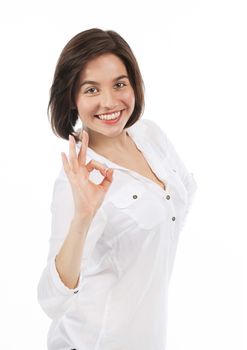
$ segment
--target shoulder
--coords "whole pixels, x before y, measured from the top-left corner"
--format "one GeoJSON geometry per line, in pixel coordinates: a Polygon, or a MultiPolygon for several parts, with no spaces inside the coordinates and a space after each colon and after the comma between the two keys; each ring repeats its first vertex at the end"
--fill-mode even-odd
{"type": "Polygon", "coordinates": [[[167,154],[169,144],[169,140],[164,130],[154,121],[149,119],[143,118],[141,118],[129,129],[132,136],[137,137],[139,141],[144,147],[150,144],[152,148],[163,155],[167,154]]]}
{"type": "Polygon", "coordinates": [[[164,131],[155,121],[145,118],[141,118],[130,128],[134,130],[133,131],[138,133],[138,132],[150,137],[158,138],[158,142],[160,139],[164,141],[166,139],[167,139],[166,133],[164,131]]]}

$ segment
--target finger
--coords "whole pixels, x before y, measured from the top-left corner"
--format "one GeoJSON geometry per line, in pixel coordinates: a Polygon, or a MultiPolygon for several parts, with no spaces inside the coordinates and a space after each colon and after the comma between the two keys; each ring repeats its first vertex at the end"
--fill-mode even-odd
{"type": "Polygon", "coordinates": [[[113,180],[113,169],[108,169],[105,177],[99,185],[101,187],[102,187],[105,192],[107,192],[113,180]]]}
{"type": "Polygon", "coordinates": [[[62,161],[65,173],[68,174],[70,170],[70,166],[66,155],[64,152],[61,152],[62,161]]]}
{"type": "Polygon", "coordinates": [[[86,152],[87,150],[89,137],[87,132],[84,129],[82,132],[82,138],[81,145],[79,153],[78,158],[79,165],[85,165],[86,159],[86,152]]]}
{"type": "Polygon", "coordinates": [[[78,170],[78,161],[76,151],[75,144],[75,140],[73,136],[71,135],[69,135],[69,158],[71,169],[76,173],[78,170]]]}
{"type": "Polygon", "coordinates": [[[93,160],[90,160],[88,164],[86,166],[87,170],[90,172],[95,169],[100,171],[103,176],[107,175],[106,174],[106,171],[108,168],[99,162],[92,159],[93,160]]]}

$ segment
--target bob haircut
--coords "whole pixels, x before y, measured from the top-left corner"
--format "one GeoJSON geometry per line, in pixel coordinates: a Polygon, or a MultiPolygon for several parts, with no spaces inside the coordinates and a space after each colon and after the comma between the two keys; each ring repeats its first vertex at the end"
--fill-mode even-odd
{"type": "Polygon", "coordinates": [[[119,34],[114,31],[110,30],[105,31],[97,28],[92,28],[79,33],[70,40],[63,49],[61,53],[56,66],[52,84],[50,91],[50,96],[47,110],[48,118],[50,117],[50,121],[52,129],[55,135],[65,139],[69,139],[69,134],[73,134],[77,143],[80,140],[79,135],[75,133],[74,128],[79,118],[75,100],[80,73],[84,68],[88,61],[106,53],[113,53],[121,59],[125,66],[129,77],[130,83],[134,91],[135,97],[135,106],[133,112],[125,126],[127,128],[134,124],[140,118],[143,113],[145,104],[144,97],[144,84],[137,61],[130,47],[127,43],[119,34]]]}

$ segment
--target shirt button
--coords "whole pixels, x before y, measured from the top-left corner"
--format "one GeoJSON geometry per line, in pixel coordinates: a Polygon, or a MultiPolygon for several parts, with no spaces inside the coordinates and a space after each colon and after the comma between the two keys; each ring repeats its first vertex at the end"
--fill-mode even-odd
{"type": "Polygon", "coordinates": [[[170,199],[170,195],[167,195],[166,198],[168,201],[170,199]]]}
{"type": "Polygon", "coordinates": [[[172,220],[175,221],[177,219],[174,217],[172,217],[172,220]]]}
{"type": "Polygon", "coordinates": [[[74,291],[74,294],[78,293],[79,290],[75,290],[77,291],[74,291]]]}
{"type": "Polygon", "coordinates": [[[137,195],[133,195],[133,199],[137,199],[137,195]]]}

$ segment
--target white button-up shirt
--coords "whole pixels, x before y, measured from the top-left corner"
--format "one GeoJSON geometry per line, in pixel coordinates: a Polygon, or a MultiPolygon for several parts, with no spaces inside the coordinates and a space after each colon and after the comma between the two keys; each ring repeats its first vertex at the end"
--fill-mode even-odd
{"type": "MultiPolygon", "coordinates": [[[[114,169],[113,181],[90,226],[84,245],[79,283],[76,289],[70,289],[63,284],[55,267],[55,258],[67,234],[74,211],[73,198],[71,188],[63,168],[55,182],[51,207],[52,217],[52,228],[48,258],[38,286],[38,300],[46,314],[53,320],[48,335],[48,350],[166,350],[167,306],[168,288],[180,233],[197,187],[195,179],[182,162],[164,131],[153,121],[142,118],[126,130],[144,156],[152,170],[160,180],[166,184],[166,189],[162,189],[157,183],[133,171],[119,165],[98,154],[89,147],[87,151],[87,162],[94,159],[114,169]]],[[[103,178],[99,171],[93,170],[90,174],[90,179],[99,184],[103,178]]],[[[80,141],[77,145],[77,152],[80,147],[80,141]]]]}

